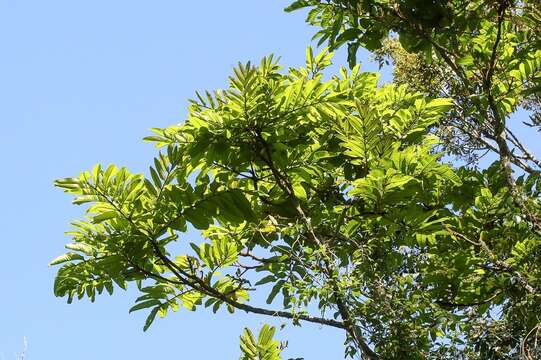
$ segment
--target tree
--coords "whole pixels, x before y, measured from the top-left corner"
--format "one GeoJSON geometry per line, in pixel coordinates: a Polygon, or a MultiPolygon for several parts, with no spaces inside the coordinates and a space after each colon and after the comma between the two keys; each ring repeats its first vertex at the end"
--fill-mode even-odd
{"type": "MultiPolygon", "coordinates": [[[[74,204],[87,204],[87,218],[74,223],[69,252],[52,261],[53,266],[61,263],[55,283],[55,294],[72,300],[87,295],[92,301],[97,294],[134,282],[142,293],[130,311],[149,309],[145,331],[159,315],[184,307],[192,311],[204,306],[290,319],[295,325],[312,322],[345,330],[347,356],[374,359],[498,359],[521,355],[534,358],[541,353],[536,340],[541,327],[537,309],[541,308],[540,205],[541,182],[535,157],[524,148],[518,156],[507,142],[506,119],[521,101],[535,101],[541,66],[538,53],[515,51],[506,13],[528,7],[537,10],[533,2],[473,7],[474,14],[497,13],[496,25],[477,20],[456,4],[430,2],[441,20],[417,17],[419,4],[411,2],[296,1],[289,9],[310,6],[309,20],[323,28],[318,34],[334,48],[349,41],[351,68],[324,80],[332,54],[325,50],[315,56],[308,47],[306,66],[283,71],[270,55],[258,65],[238,64],[227,90],[197,94],[184,124],[154,130],[155,134],[147,138],[161,149],[149,171],[149,178],[112,165],[103,168],[99,165],[77,177],[58,180],[55,184],[74,196],[74,204]],[[422,83],[417,86],[410,81],[378,87],[378,74],[361,72],[353,57],[358,45],[376,49],[389,32],[398,32],[405,49],[432,59],[426,64],[449,74],[449,85],[441,76],[435,78],[436,90],[422,83]],[[501,159],[484,170],[444,163],[442,157],[450,152],[449,142],[443,142],[433,133],[462,122],[483,130],[474,140],[489,143],[501,159]],[[172,255],[171,242],[189,242],[183,237],[190,225],[201,231],[204,241],[189,244],[192,250],[172,255]],[[470,55],[486,62],[455,59],[446,52],[466,48],[460,40],[482,44],[484,51],[470,55]],[[267,304],[257,304],[250,300],[253,292],[268,292],[267,304]],[[527,173],[518,178],[513,175],[513,163],[527,173]],[[448,85],[452,98],[441,96],[448,85]],[[459,106],[471,102],[469,113],[459,106]],[[307,311],[317,306],[318,314],[307,311]],[[436,41],[449,41],[446,47],[436,41]]],[[[266,326],[257,341],[248,331],[240,338],[244,358],[278,358],[279,346],[271,340],[274,331],[266,326]]],[[[539,46],[536,36],[524,30],[534,41],[522,46],[539,46]]]]}

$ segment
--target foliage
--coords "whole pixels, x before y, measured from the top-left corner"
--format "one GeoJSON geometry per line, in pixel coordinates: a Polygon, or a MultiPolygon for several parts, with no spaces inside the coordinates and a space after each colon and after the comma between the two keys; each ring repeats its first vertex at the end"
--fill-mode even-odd
{"type": "MultiPolygon", "coordinates": [[[[377,74],[360,72],[358,67],[325,81],[322,72],[332,59],[326,51],[314,56],[308,48],[306,66],[282,73],[272,57],[263,59],[259,66],[240,65],[230,79],[230,88],[194,99],[185,124],[156,130],[149,139],[163,148],[146,177],[115,166],[101,167],[55,183],[75,196],[74,204],[89,203],[87,219],[76,222],[68,252],[51,263],[61,264],[55,285],[55,295],[93,298],[105,289],[111,294],[115,284],[124,289],[127,282],[135,282],[142,294],[130,311],[150,309],[146,330],[156,317],[182,306],[192,311],[201,306],[245,311],[319,323],[345,329],[348,336],[347,354],[354,355],[359,349],[368,356],[423,358],[475,330],[476,323],[463,321],[467,318],[489,321],[491,306],[475,307],[476,316],[459,310],[464,304],[492,302],[502,306],[519,298],[523,305],[509,307],[508,315],[532,319],[523,324],[534,324],[537,315],[528,311],[540,298],[523,290],[539,286],[537,256],[538,238],[521,218],[498,172],[484,173],[463,169],[456,171],[439,160],[442,154],[434,152],[439,140],[427,132],[453,104],[445,99],[428,99],[401,86],[377,86],[377,74]],[[184,242],[189,223],[201,231],[207,242],[190,244],[192,250],[172,255],[168,249],[171,242],[184,242]],[[281,311],[250,304],[250,293],[268,290],[268,305],[281,297],[281,311]],[[316,304],[322,315],[330,312],[331,318],[308,314],[309,304],[316,304]],[[507,261],[493,260],[495,251],[507,261]]],[[[524,179],[534,194],[541,192],[541,183],[530,177],[524,179]]]]}
{"type": "Polygon", "coordinates": [[[240,338],[240,346],[242,354],[239,360],[281,360],[280,354],[281,350],[279,342],[273,339],[275,328],[265,324],[261,329],[257,338],[257,340],[249,329],[245,328],[243,333],[240,338]]]}
{"type": "MultiPolygon", "coordinates": [[[[342,329],[346,335],[345,356],[373,359],[486,359],[535,358],[539,353],[541,266],[541,193],[540,164],[507,127],[508,118],[520,104],[535,104],[541,71],[539,40],[534,27],[538,25],[538,9],[534,1],[511,3],[504,1],[487,6],[480,2],[360,1],[295,1],[288,10],[311,6],[308,21],[322,28],[315,36],[335,48],[348,43],[351,68],[329,78],[324,73],[333,58],[327,49],[316,55],[308,47],[305,67],[282,69],[271,55],[257,64],[238,64],[226,90],[196,94],[185,123],[157,130],[147,140],[161,148],[146,176],[112,165],[105,167],[98,165],[76,177],[58,180],[55,184],[74,196],[74,204],[86,204],[87,217],[74,223],[68,251],[50,264],[59,265],[54,294],[72,299],[113,291],[134,282],[141,294],[130,311],[149,310],[145,331],[157,317],[179,309],[221,308],[289,319],[297,325],[305,321],[342,329]],[[486,146],[500,157],[486,169],[452,166],[442,160],[453,151],[452,140],[464,134],[475,149],[486,146]],[[361,72],[354,55],[359,45],[376,51],[382,60],[387,54],[410,68],[395,67],[396,83],[378,86],[378,74],[361,72]],[[199,229],[203,239],[187,240],[189,228],[199,229]],[[267,294],[266,305],[253,301],[255,292],[267,294]],[[386,38],[396,32],[401,45],[386,38]],[[517,166],[525,172],[518,177],[512,166],[517,166]]],[[[272,337],[274,330],[266,325],[257,339],[247,329],[240,338],[244,358],[279,358],[279,347],[272,337]]]]}

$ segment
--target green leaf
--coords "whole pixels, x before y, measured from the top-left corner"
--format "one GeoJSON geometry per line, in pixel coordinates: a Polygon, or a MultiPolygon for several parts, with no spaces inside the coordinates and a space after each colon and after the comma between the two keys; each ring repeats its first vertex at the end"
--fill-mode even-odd
{"type": "Polygon", "coordinates": [[[116,217],[117,217],[117,212],[113,210],[109,211],[107,211],[103,213],[93,217],[93,222],[96,224],[100,223],[104,221],[112,219],[116,217]]]}
{"type": "Polygon", "coordinates": [[[336,42],[337,45],[347,41],[356,40],[363,33],[360,29],[356,28],[350,28],[344,31],[337,37],[336,42]]]}
{"type": "Polygon", "coordinates": [[[147,318],[145,322],[145,324],[143,328],[143,331],[147,331],[148,329],[152,324],[159,310],[159,307],[156,307],[152,309],[147,318]]]}
{"type": "Polygon", "coordinates": [[[285,12],[290,12],[306,7],[311,6],[313,2],[308,0],[298,0],[296,1],[295,1],[284,9],[285,12]]]}
{"type": "Polygon", "coordinates": [[[202,209],[185,209],[184,214],[186,218],[196,229],[203,230],[207,229],[210,223],[210,219],[207,218],[204,214],[202,209]]]}
{"type": "Polygon", "coordinates": [[[80,243],[68,243],[70,244],[66,244],[65,247],[70,250],[76,251],[83,252],[85,255],[90,256],[92,255],[94,251],[92,247],[86,244],[80,243]]]}
{"type": "Polygon", "coordinates": [[[474,64],[474,59],[472,55],[470,54],[467,55],[461,58],[456,62],[459,64],[468,67],[474,64]]]}
{"type": "Polygon", "coordinates": [[[273,275],[268,275],[258,281],[255,285],[262,285],[267,283],[276,281],[276,277],[273,275]]]}
{"type": "Polygon", "coordinates": [[[144,301],[137,304],[130,308],[129,313],[131,313],[135,311],[147,308],[154,306],[161,305],[161,303],[160,301],[156,299],[151,299],[153,300],[144,301]]]}
{"type": "Polygon", "coordinates": [[[436,111],[440,113],[443,113],[449,110],[453,105],[454,104],[452,99],[448,99],[440,98],[441,99],[436,99],[432,100],[427,103],[426,108],[432,110],[436,111]]]}
{"type": "Polygon", "coordinates": [[[83,256],[79,254],[71,252],[59,256],[53,260],[49,263],[49,266],[51,266],[59,264],[76,260],[84,260],[83,256]]]}
{"type": "Polygon", "coordinates": [[[236,208],[240,213],[243,219],[247,221],[252,222],[258,220],[252,208],[250,203],[247,199],[243,192],[239,190],[235,190],[230,192],[233,203],[236,208]]]}
{"type": "Polygon", "coordinates": [[[307,199],[307,195],[306,191],[304,187],[301,183],[295,183],[297,184],[293,184],[293,190],[295,195],[299,200],[306,201],[307,199]]]}
{"type": "Polygon", "coordinates": [[[266,300],[267,305],[268,304],[271,304],[279,292],[282,288],[285,282],[284,280],[280,280],[276,282],[276,283],[273,287],[266,300]]]}

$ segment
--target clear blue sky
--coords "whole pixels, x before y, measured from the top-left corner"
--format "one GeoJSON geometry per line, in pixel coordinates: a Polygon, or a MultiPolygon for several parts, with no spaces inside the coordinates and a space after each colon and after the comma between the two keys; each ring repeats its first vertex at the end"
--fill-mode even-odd
{"type": "MultiPolygon", "coordinates": [[[[51,185],[55,178],[74,175],[98,162],[124,164],[134,171],[145,171],[155,152],[151,145],[141,141],[151,127],[162,127],[183,121],[187,101],[197,89],[223,88],[232,68],[238,61],[255,60],[270,53],[280,55],[285,65],[300,65],[313,31],[304,24],[303,14],[286,14],[281,10],[288,2],[268,0],[200,1],[160,0],[156,1],[124,0],[106,1],[0,0],[0,118],[1,194],[0,223],[2,227],[0,264],[0,360],[11,360],[22,348],[23,336],[28,338],[28,359],[55,360],[116,359],[237,359],[239,354],[238,338],[244,326],[259,327],[267,318],[240,314],[180,311],[156,322],[146,334],[141,331],[146,313],[127,314],[137,294],[133,291],[101,296],[93,305],[86,300],[69,305],[51,293],[55,269],[46,267],[49,261],[63,252],[69,222],[81,215],[83,209],[70,205],[70,198],[51,185]]],[[[343,338],[341,332],[307,325],[302,329],[288,327],[277,336],[290,341],[287,355],[318,359],[341,358],[343,338]]]]}
{"type": "MultiPolygon", "coordinates": [[[[61,253],[68,238],[63,234],[71,220],[81,216],[82,209],[71,205],[69,197],[51,186],[55,178],[74,175],[98,162],[125,165],[137,172],[145,171],[156,150],[141,141],[151,127],[163,127],[183,120],[187,101],[196,90],[224,87],[230,70],[238,61],[255,60],[270,53],[281,55],[283,64],[298,65],[304,61],[304,49],[314,31],[304,24],[303,13],[285,14],[281,9],[289,2],[268,0],[204,1],[159,0],[155,1],[125,0],[106,1],[0,0],[0,120],[1,192],[0,223],[2,227],[0,260],[0,360],[11,360],[22,348],[23,336],[28,339],[27,359],[53,360],[120,359],[238,359],[238,337],[244,326],[256,328],[269,319],[253,315],[182,311],[157,320],[147,333],[141,332],[146,313],[127,314],[137,293],[117,291],[113,297],[101,296],[93,305],[86,300],[69,305],[51,293],[55,269],[46,267],[49,261],[61,253]]],[[[286,356],[303,356],[307,359],[341,359],[344,338],[342,332],[306,325],[301,329],[289,326],[277,335],[290,341],[286,356]]],[[[344,63],[343,53],[337,60],[344,63]]]]}

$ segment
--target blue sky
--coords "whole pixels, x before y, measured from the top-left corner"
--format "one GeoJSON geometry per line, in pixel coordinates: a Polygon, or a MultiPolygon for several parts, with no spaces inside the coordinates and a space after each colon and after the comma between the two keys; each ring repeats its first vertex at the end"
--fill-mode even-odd
{"type": "MultiPolygon", "coordinates": [[[[55,269],[46,267],[49,261],[63,252],[69,222],[82,214],[83,209],[70,205],[70,198],[52,186],[53,179],[74,175],[98,162],[126,165],[135,172],[145,171],[155,152],[152,146],[141,141],[151,127],[162,127],[183,121],[187,101],[197,89],[223,88],[232,68],[238,61],[255,60],[270,53],[280,55],[285,65],[301,65],[304,60],[304,50],[313,32],[304,23],[303,14],[285,14],[282,10],[288,1],[254,0],[216,1],[124,1],[0,0],[0,117],[1,195],[0,222],[2,226],[0,262],[0,360],[11,360],[23,347],[23,336],[28,340],[27,359],[83,360],[88,359],[238,359],[238,338],[244,325],[257,329],[267,318],[237,314],[181,311],[156,321],[148,332],[142,333],[145,312],[127,314],[137,294],[133,291],[115,293],[114,297],[100,296],[94,304],[84,301],[67,305],[63,299],[53,297],[52,288],[55,269]]],[[[288,355],[310,359],[335,358],[342,354],[342,332],[307,325],[302,329],[288,327],[277,336],[289,340],[288,355]]]]}
{"type": "MultiPolygon", "coordinates": [[[[135,172],[144,172],[156,152],[151,145],[141,141],[151,127],[162,127],[182,121],[187,103],[197,89],[223,88],[231,69],[238,61],[255,60],[270,53],[280,54],[283,64],[295,66],[303,63],[305,47],[314,31],[304,24],[303,13],[286,14],[281,10],[289,1],[253,0],[190,2],[175,0],[139,1],[0,0],[0,151],[2,170],[0,186],[3,203],[0,209],[1,240],[0,267],[0,360],[11,360],[22,349],[24,336],[28,341],[27,359],[83,360],[90,359],[238,359],[238,337],[244,326],[256,328],[270,319],[254,315],[182,311],[157,320],[148,332],[142,333],[145,313],[127,314],[137,293],[117,291],[113,297],[101,296],[93,305],[86,300],[67,305],[64,299],[54,298],[52,290],[55,269],[46,267],[49,261],[61,253],[68,238],[63,234],[71,220],[81,216],[83,209],[70,205],[70,198],[52,186],[53,179],[74,175],[98,162],[125,165],[135,172]]],[[[289,326],[277,335],[290,341],[285,355],[310,359],[337,359],[343,353],[343,333],[305,324],[302,329],[289,326]]],[[[345,63],[343,54],[339,54],[336,62],[345,63]]],[[[363,69],[375,69],[373,64],[363,69]]]]}

